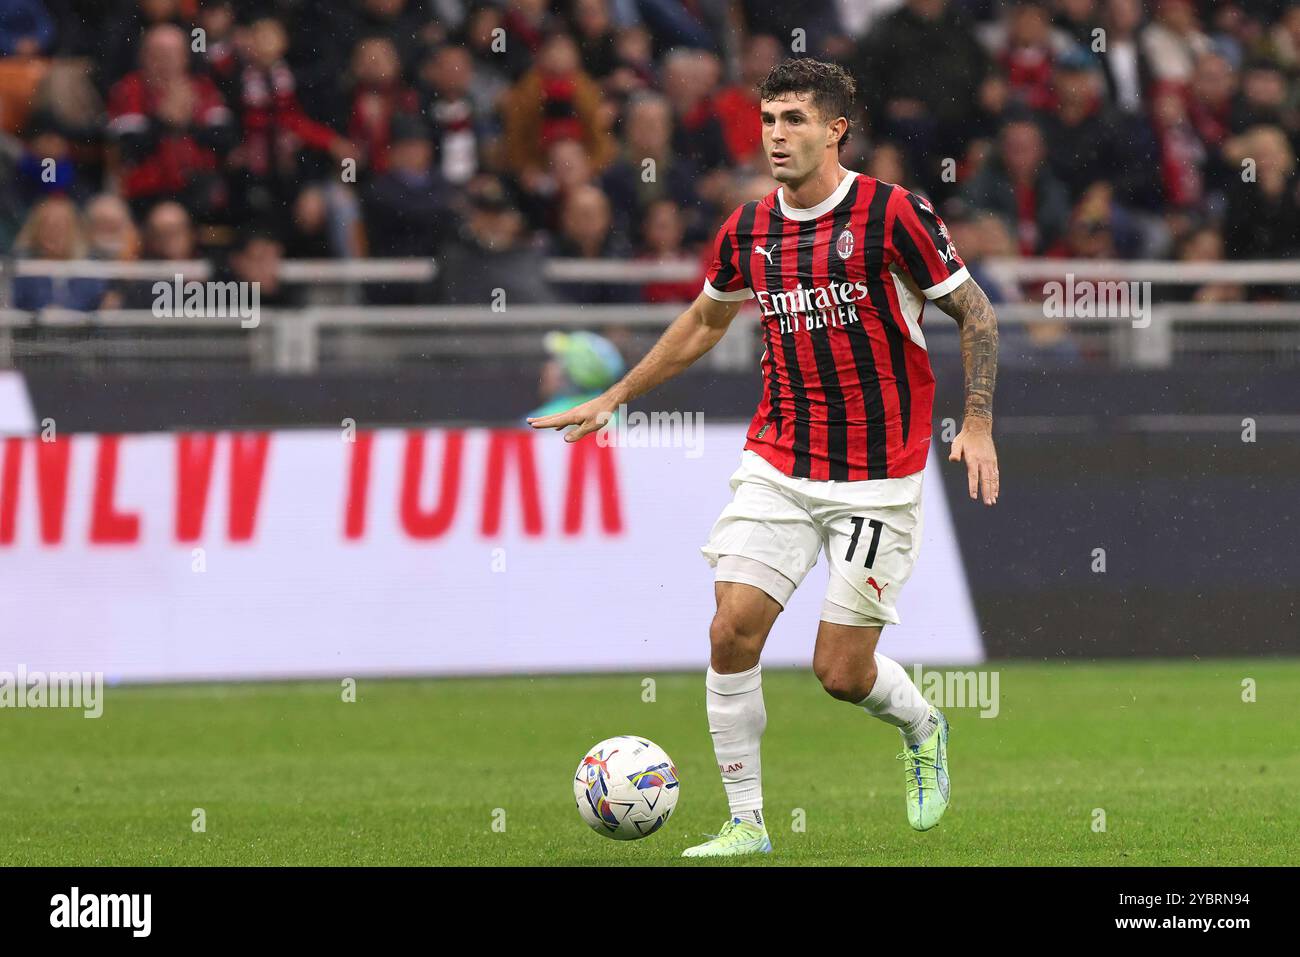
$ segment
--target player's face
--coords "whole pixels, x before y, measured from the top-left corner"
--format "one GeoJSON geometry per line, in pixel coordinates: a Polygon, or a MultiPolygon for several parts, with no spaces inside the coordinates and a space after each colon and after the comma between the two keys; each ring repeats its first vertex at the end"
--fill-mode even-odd
{"type": "Polygon", "coordinates": [[[827,147],[838,142],[839,134],[831,129],[831,121],[822,117],[808,94],[786,93],[772,100],[763,100],[760,105],[763,145],[773,178],[782,183],[797,183],[814,174],[825,160],[827,147]]]}

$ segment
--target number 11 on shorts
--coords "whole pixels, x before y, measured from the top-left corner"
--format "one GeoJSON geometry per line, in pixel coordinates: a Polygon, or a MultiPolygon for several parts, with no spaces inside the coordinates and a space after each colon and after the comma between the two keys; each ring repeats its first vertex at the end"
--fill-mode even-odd
{"type": "Polygon", "coordinates": [[[855,516],[850,519],[854,525],[855,530],[850,540],[845,557],[845,562],[851,562],[854,556],[864,522],[870,525],[872,532],[870,544],[865,561],[865,567],[871,568],[875,559],[883,525],[881,521],[874,519],[867,520],[860,516],[855,516]]]}

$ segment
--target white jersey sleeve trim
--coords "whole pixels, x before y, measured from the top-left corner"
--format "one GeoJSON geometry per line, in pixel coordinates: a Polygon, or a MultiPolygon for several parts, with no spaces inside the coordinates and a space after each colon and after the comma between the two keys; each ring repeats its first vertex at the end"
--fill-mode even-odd
{"type": "Polygon", "coordinates": [[[706,279],[704,283],[703,292],[714,300],[727,302],[742,301],[754,297],[754,291],[747,287],[732,291],[725,291],[717,289],[706,279]]]}
{"type": "Polygon", "coordinates": [[[966,281],[971,278],[967,268],[963,267],[943,281],[922,291],[926,298],[932,300],[948,294],[966,281]]]}

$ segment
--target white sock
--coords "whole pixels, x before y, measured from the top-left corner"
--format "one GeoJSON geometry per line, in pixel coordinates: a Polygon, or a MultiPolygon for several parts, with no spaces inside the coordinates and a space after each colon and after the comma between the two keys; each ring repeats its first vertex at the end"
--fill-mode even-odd
{"type": "Polygon", "coordinates": [[[727,795],[732,816],[761,825],[762,794],[761,785],[760,741],[767,722],[761,687],[761,665],[755,665],[751,670],[732,674],[719,674],[709,667],[706,678],[708,720],[716,757],[727,795]]]}
{"type": "Polygon", "coordinates": [[[892,659],[876,652],[874,656],[878,673],[871,692],[859,705],[871,715],[899,728],[908,746],[921,745],[938,726],[938,720],[932,709],[901,665],[892,659]]]}

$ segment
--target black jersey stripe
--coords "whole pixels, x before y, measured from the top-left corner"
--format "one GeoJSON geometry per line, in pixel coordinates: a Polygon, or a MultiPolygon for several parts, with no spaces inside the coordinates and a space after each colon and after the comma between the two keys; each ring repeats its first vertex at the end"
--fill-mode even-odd
{"type": "Polygon", "coordinates": [[[738,272],[733,262],[733,255],[734,247],[732,233],[725,233],[722,238],[719,248],[719,260],[721,264],[714,281],[715,288],[726,291],[738,272]]]}
{"type": "Polygon", "coordinates": [[[937,280],[932,277],[921,251],[910,232],[899,218],[895,218],[892,239],[895,246],[903,256],[909,271],[922,289],[928,288],[936,284],[937,280]]]}
{"type": "Polygon", "coordinates": [[[888,274],[884,264],[884,250],[886,245],[885,222],[887,205],[895,188],[892,184],[878,183],[876,195],[873,199],[869,222],[870,235],[875,239],[866,243],[866,261],[868,290],[876,314],[886,337],[895,384],[902,430],[902,443],[906,446],[910,425],[911,393],[902,334],[893,320],[893,311],[885,284],[888,274]]]}
{"type": "MultiPolygon", "coordinates": [[[[881,387],[867,328],[864,321],[845,326],[861,385],[867,430],[867,463],[868,479],[883,478],[888,474],[888,450],[885,412],[881,387]]],[[[863,242],[867,284],[875,310],[888,309],[888,301],[883,302],[873,293],[878,287],[879,268],[883,265],[885,206],[889,197],[883,183],[877,182],[867,211],[863,242]]],[[[851,187],[849,209],[855,209],[860,180],[851,187]]]]}
{"type": "Polygon", "coordinates": [[[770,330],[767,323],[761,323],[764,347],[767,359],[768,368],[767,383],[770,412],[768,418],[775,427],[776,438],[781,438],[783,419],[783,412],[781,407],[780,388],[775,366],[775,359],[770,330]]]}
{"type": "MultiPolygon", "coordinates": [[[[836,361],[829,339],[830,327],[824,325],[821,329],[808,329],[826,408],[826,448],[824,452],[828,464],[830,480],[846,480],[848,476],[847,448],[848,444],[848,424],[845,409],[845,399],[836,367],[836,361]]],[[[818,220],[801,222],[798,238],[799,274],[811,278],[815,287],[817,276],[815,263],[818,220]]],[[[829,258],[826,267],[829,276],[831,252],[837,232],[831,231],[831,241],[823,252],[829,258]]],[[[810,301],[804,317],[809,321],[815,319],[818,308],[810,301]]],[[[843,215],[837,211],[832,225],[838,224],[843,215]]]]}
{"type": "MultiPolygon", "coordinates": [[[[884,305],[877,310],[887,338],[891,365],[896,385],[901,428],[902,446],[906,446],[909,438],[911,417],[911,398],[910,385],[903,334],[894,318],[895,312],[889,305],[888,294],[884,285],[887,273],[878,269],[874,274],[880,277],[878,288],[884,305]]],[[[921,256],[906,228],[896,218],[891,239],[896,249],[900,230],[919,260],[921,256]]],[[[876,285],[872,285],[874,303],[876,285]]],[[[882,206],[882,227],[884,215],[882,206]]],[[[891,193],[895,187],[890,186],[891,193]]],[[[873,276],[868,275],[869,282],[873,276]]],[[[906,307],[900,303],[900,308],[906,307]]]]}
{"type": "Polygon", "coordinates": [[[746,248],[753,240],[753,233],[758,201],[754,201],[744,205],[737,221],[735,232],[735,242],[737,250],[736,258],[747,287],[751,289],[755,289],[751,267],[753,252],[752,248],[746,248]]]}
{"type": "MultiPolygon", "coordinates": [[[[826,275],[832,286],[848,282],[848,273],[845,258],[838,255],[838,239],[845,230],[850,228],[858,194],[860,179],[856,178],[844,200],[835,210],[829,242],[826,249],[826,275]]],[[[837,382],[837,404],[831,406],[827,417],[836,423],[828,432],[828,455],[831,466],[830,479],[835,480],[847,480],[849,472],[847,401],[843,387],[837,382]]],[[[871,369],[874,376],[874,362],[871,369]]]]}
{"type": "MultiPolygon", "coordinates": [[[[795,334],[788,328],[780,334],[782,350],[792,401],[793,435],[792,451],[794,458],[792,477],[811,478],[809,404],[797,353],[795,334]]],[[[766,287],[769,292],[784,292],[783,269],[784,250],[783,243],[786,221],[773,208],[766,238],[773,252],[766,267],[766,287]]]]}
{"type": "MultiPolygon", "coordinates": [[[[744,205],[738,219],[735,235],[739,253],[737,258],[747,285],[751,289],[755,288],[750,268],[753,256],[752,244],[758,200],[744,205]]],[[[768,363],[767,386],[771,420],[775,427],[776,437],[781,438],[783,415],[781,392],[768,324],[760,317],[760,325],[763,330],[763,340],[768,363]]]]}

